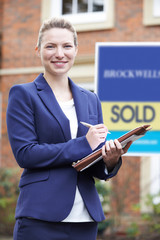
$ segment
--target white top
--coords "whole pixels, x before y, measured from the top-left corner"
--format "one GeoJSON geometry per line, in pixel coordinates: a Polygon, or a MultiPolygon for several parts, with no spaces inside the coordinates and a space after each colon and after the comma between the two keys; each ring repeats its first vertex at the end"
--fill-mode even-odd
{"type": "MultiPolygon", "coordinates": [[[[90,216],[84,204],[83,200],[79,191],[78,187],[76,187],[76,193],[75,197],[74,204],[69,215],[62,221],[65,222],[90,222],[94,220],[90,217],[90,216]]],[[[70,101],[64,102],[59,102],[59,104],[64,113],[67,117],[69,119],[70,125],[71,137],[73,138],[71,139],[76,138],[77,134],[78,124],[76,112],[74,102],[72,98],[70,101]]]]}

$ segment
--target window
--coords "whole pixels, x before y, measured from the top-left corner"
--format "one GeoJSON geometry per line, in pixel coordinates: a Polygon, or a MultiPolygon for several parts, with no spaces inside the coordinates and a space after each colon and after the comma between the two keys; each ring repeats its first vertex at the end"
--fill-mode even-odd
{"type": "Polygon", "coordinates": [[[65,0],[67,1],[62,0],[62,14],[72,14],[92,12],[103,12],[105,4],[105,1],[103,0],[65,0]]]}
{"type": "Polygon", "coordinates": [[[101,0],[69,0],[65,1],[63,0],[62,3],[61,15],[68,18],[69,19],[74,23],[76,24],[81,23],[90,23],[96,22],[105,21],[106,17],[106,12],[107,2],[109,1],[101,0]]]}
{"type": "Polygon", "coordinates": [[[151,158],[151,177],[150,194],[153,196],[157,196],[153,198],[154,205],[155,204],[156,204],[160,203],[160,199],[159,195],[160,191],[160,158],[158,155],[151,158]]]}
{"type": "Polygon", "coordinates": [[[143,0],[144,2],[144,7],[143,5],[144,9],[143,20],[144,25],[160,25],[160,0],[143,0]]]}
{"type": "Polygon", "coordinates": [[[76,30],[79,31],[85,31],[90,30],[103,29],[112,28],[114,25],[114,0],[58,0],[60,1],[54,0],[42,0],[42,20],[53,16],[54,17],[62,16],[67,19],[71,21],[75,26],[76,24],[76,30]]]}
{"type": "Polygon", "coordinates": [[[160,17],[160,0],[154,0],[153,3],[153,16],[156,17],[160,17]]]}
{"type": "Polygon", "coordinates": [[[147,200],[149,195],[152,195],[153,197],[153,203],[155,204],[159,204],[160,202],[159,194],[160,192],[160,157],[159,155],[155,155],[149,156],[146,155],[146,156],[141,157],[140,180],[140,191],[141,189],[140,196],[140,201],[141,211],[142,213],[149,212],[153,212],[153,208],[152,207],[147,205],[147,200]]]}

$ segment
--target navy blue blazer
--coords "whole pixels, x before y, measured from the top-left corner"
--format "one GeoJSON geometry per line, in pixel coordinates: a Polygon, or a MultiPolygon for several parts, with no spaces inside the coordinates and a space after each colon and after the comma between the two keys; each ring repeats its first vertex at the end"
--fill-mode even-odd
{"type": "Polygon", "coordinates": [[[73,96],[78,120],[78,130],[76,139],[71,139],[69,121],[61,109],[50,87],[44,78],[42,73],[32,82],[13,86],[10,91],[7,112],[7,126],[9,139],[13,153],[18,164],[24,170],[19,183],[20,191],[16,209],[16,218],[23,217],[31,217],[47,221],[61,221],[67,217],[70,212],[74,202],[76,187],[77,184],[84,201],[86,208],[93,219],[98,222],[103,220],[104,216],[100,201],[95,186],[94,177],[105,180],[114,176],[117,172],[121,164],[121,159],[114,170],[107,175],[105,172],[105,165],[102,160],[83,172],[78,173],[72,166],[73,163],[91,153],[92,151],[85,136],[88,129],[81,124],[80,121],[96,124],[103,122],[102,117],[101,105],[96,95],[79,87],[69,79],[69,81],[73,96]]]}

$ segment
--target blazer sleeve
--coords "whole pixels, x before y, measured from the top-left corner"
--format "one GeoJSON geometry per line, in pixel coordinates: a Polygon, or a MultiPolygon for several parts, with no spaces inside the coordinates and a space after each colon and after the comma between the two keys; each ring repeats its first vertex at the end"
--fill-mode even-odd
{"type": "MultiPolygon", "coordinates": [[[[87,174],[91,175],[92,176],[102,180],[106,180],[111,178],[115,176],[117,173],[122,164],[122,158],[120,158],[118,162],[114,168],[111,172],[106,173],[105,168],[105,164],[103,160],[101,160],[87,169],[85,170],[87,174]]],[[[98,123],[103,123],[103,118],[101,104],[99,99],[97,95],[95,93],[95,95],[97,98],[98,119],[98,123]]],[[[102,147],[105,143],[105,142],[101,144],[97,149],[102,147]]]]}
{"type": "Polygon", "coordinates": [[[31,96],[23,85],[17,85],[11,88],[9,95],[8,105],[7,112],[7,126],[9,139],[11,146],[12,150],[16,160],[20,167],[25,168],[38,168],[57,167],[66,165],[70,165],[74,162],[84,157],[92,152],[92,150],[85,136],[80,137],[75,139],[72,139],[67,142],[62,143],[50,144],[46,143],[40,144],[38,142],[37,136],[35,128],[34,113],[33,101],[31,100],[31,96]]]}

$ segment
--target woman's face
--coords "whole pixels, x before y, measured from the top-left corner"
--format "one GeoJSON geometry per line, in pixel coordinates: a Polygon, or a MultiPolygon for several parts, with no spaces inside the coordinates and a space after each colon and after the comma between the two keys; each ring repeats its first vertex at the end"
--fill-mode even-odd
{"type": "Polygon", "coordinates": [[[43,35],[41,45],[40,52],[41,62],[45,69],[45,75],[49,74],[53,76],[62,75],[62,76],[66,75],[74,63],[75,57],[77,53],[77,48],[74,44],[73,33],[70,31],[66,29],[56,28],[52,28],[52,29],[45,31],[43,35]]]}

